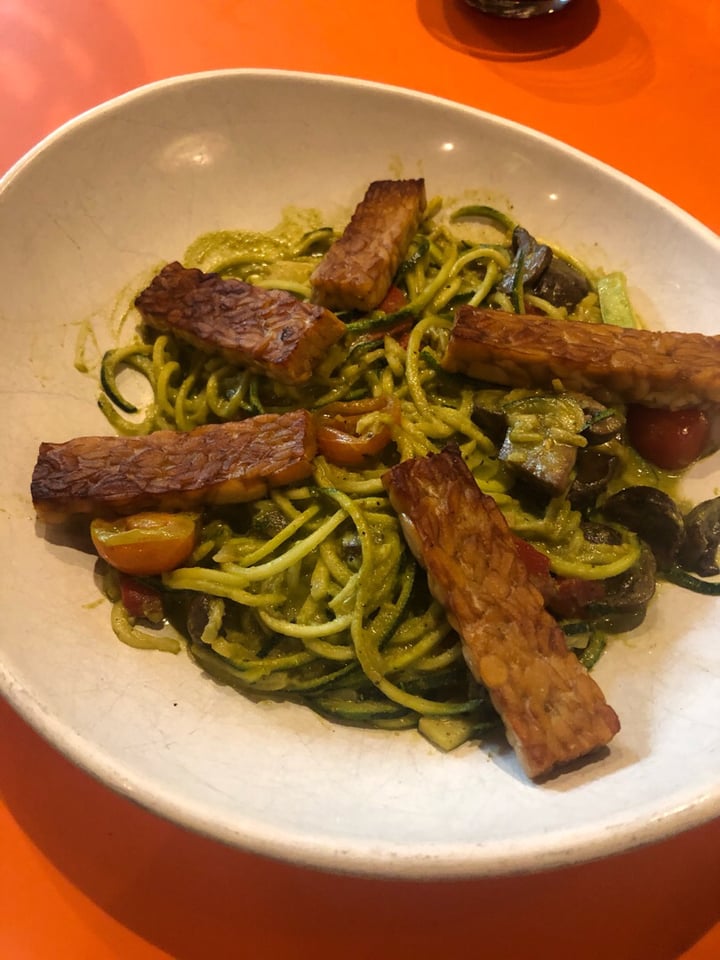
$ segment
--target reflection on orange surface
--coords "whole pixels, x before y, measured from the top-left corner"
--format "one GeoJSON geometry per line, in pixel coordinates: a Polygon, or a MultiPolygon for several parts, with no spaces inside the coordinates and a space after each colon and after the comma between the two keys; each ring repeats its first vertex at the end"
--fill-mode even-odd
{"type": "Polygon", "coordinates": [[[132,37],[103,0],[80,5],[63,3],[58,0],[34,0],[31,13],[23,0],[6,0],[0,6],[0,35],[3,39],[0,67],[0,130],[12,129],[12,136],[0,138],[0,170],[7,168],[18,156],[51,131],[78,113],[114,96],[137,83],[142,72],[140,56],[132,37]]]}
{"type": "Polygon", "coordinates": [[[596,27],[599,16],[597,0],[576,0],[561,12],[526,20],[507,20],[485,14],[471,7],[463,0],[418,0],[418,14],[428,30],[436,37],[454,49],[483,59],[503,61],[535,60],[550,57],[571,49],[581,43],[596,27]]]}
{"type": "Polygon", "coordinates": [[[531,78],[520,71],[513,74],[502,64],[494,65],[501,76],[553,101],[582,104],[607,104],[627,100],[650,84],[655,74],[655,63],[649,39],[642,25],[630,15],[619,0],[603,0],[599,19],[593,32],[592,45],[584,44],[569,50],[561,57],[548,60],[536,66],[531,78]]]}
{"type": "Polygon", "coordinates": [[[617,0],[603,0],[601,7],[596,0],[577,0],[560,13],[530,20],[505,20],[480,13],[461,0],[418,0],[418,9],[425,26],[437,39],[466,55],[490,61],[495,72],[505,80],[553,101],[582,104],[609,103],[627,98],[647,85],[654,76],[654,63],[650,43],[642,27],[617,0]],[[536,61],[524,71],[518,61],[536,61]]]}
{"type": "MultiPolygon", "coordinates": [[[[384,960],[454,959],[477,954],[502,960],[525,958],[564,960],[673,960],[716,921],[717,891],[701,880],[716,875],[720,821],[665,842],[661,847],[648,847],[594,863],[533,875],[438,882],[388,881],[328,874],[270,860],[205,839],[153,816],[72,766],[0,703],[0,770],[12,771],[3,784],[6,806],[44,861],[44,874],[27,902],[28,928],[46,927],[36,942],[56,945],[52,952],[4,951],[3,958],[70,960],[82,957],[202,960],[217,958],[384,960]],[[114,940],[118,950],[105,952],[90,934],[85,941],[95,948],[74,952],[65,925],[79,913],[96,936],[114,940]]],[[[0,954],[4,937],[0,923],[0,954]]]]}

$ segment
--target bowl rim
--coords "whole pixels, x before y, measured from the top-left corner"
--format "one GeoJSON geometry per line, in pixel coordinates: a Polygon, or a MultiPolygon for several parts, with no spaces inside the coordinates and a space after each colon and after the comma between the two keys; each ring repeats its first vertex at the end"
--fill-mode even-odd
{"type": "MultiPolygon", "coordinates": [[[[180,802],[167,791],[152,790],[139,776],[132,780],[123,775],[122,770],[85,738],[44,711],[31,692],[9,675],[0,661],[0,678],[3,695],[24,720],[68,759],[102,783],[150,811],[195,832],[239,848],[295,864],[351,874],[400,878],[471,878],[526,873],[593,860],[661,840],[708,821],[720,814],[720,791],[678,802],[663,814],[651,816],[640,825],[638,815],[630,822],[607,823],[601,833],[584,825],[559,834],[556,830],[545,836],[534,836],[531,854],[524,850],[525,839],[504,839],[501,843],[421,844],[423,852],[412,846],[382,844],[382,849],[370,849],[367,840],[353,842],[346,838],[335,848],[325,839],[270,827],[249,833],[216,820],[210,824],[198,805],[180,802]]],[[[0,205],[5,192],[41,153],[85,124],[143,98],[173,88],[219,80],[274,80],[328,84],[396,95],[464,112],[483,121],[504,127],[559,150],[658,204],[720,251],[720,237],[706,225],[645,184],[578,149],[536,129],[464,103],[400,86],[348,76],[281,69],[242,67],[181,74],[143,84],[93,106],[61,124],[18,159],[0,179],[0,205]]]]}

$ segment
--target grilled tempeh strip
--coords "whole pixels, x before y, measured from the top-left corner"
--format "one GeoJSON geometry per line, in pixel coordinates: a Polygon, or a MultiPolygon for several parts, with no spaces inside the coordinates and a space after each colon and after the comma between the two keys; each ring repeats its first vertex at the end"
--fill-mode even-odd
{"type": "Polygon", "coordinates": [[[264,496],[268,488],[293,483],[310,475],[315,448],[314,422],[310,414],[303,410],[279,415],[266,413],[243,421],[206,425],[189,432],[159,431],[143,437],[80,437],[61,443],[41,443],[32,479],[31,494],[38,517],[47,522],[61,522],[74,514],[112,515],[132,513],[143,510],[175,510],[192,508],[204,503],[244,502],[264,496]]]}
{"type": "Polygon", "coordinates": [[[281,382],[296,384],[306,382],[329,347],[339,340],[345,331],[345,325],[330,311],[318,305],[301,301],[285,291],[268,290],[231,278],[226,279],[214,273],[210,274],[172,262],[166,266],[138,296],[135,302],[146,323],[157,330],[172,332],[201,350],[222,355],[231,362],[260,371],[281,382]]]}
{"type": "Polygon", "coordinates": [[[720,403],[720,336],[623,328],[616,326],[511,314],[497,310],[461,306],[456,310],[454,325],[442,364],[445,369],[503,385],[550,388],[559,379],[565,389],[588,394],[604,403],[623,402],[678,409],[720,403]]]}
{"type": "Polygon", "coordinates": [[[311,276],[314,301],[335,309],[370,310],[378,306],[385,296],[399,266],[420,223],[426,204],[424,179],[378,181],[372,182],[339,240],[333,244],[311,276]]]}
{"type": "Polygon", "coordinates": [[[474,677],[485,686],[504,723],[507,735],[529,777],[539,777],[608,743],[620,728],[617,716],[590,675],[567,646],[563,632],[545,608],[541,594],[530,581],[504,517],[492,499],[481,492],[456,447],[439,454],[403,461],[382,477],[394,508],[398,511],[409,546],[426,569],[431,590],[446,609],[448,618],[460,635],[466,661],[474,677]]]}

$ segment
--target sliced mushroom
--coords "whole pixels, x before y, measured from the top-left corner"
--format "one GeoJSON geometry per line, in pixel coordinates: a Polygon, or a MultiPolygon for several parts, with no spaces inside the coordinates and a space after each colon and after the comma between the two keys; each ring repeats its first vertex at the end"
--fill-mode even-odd
{"type": "Polygon", "coordinates": [[[713,576],[720,573],[720,568],[717,562],[717,556],[720,545],[720,497],[702,502],[693,508],[684,520],[684,535],[677,557],[678,563],[682,568],[704,577],[713,576]]]}
{"type": "Polygon", "coordinates": [[[652,550],[647,545],[643,545],[638,562],[626,571],[605,581],[605,595],[602,600],[592,606],[598,627],[608,632],[616,633],[628,631],[639,625],[645,618],[647,607],[655,592],[657,566],[652,550]]]}
{"type": "Polygon", "coordinates": [[[586,426],[583,433],[589,444],[597,444],[604,443],[621,434],[625,424],[625,417],[615,408],[607,407],[589,396],[579,395],[579,399],[586,416],[586,426]]]}
{"type": "Polygon", "coordinates": [[[283,530],[288,523],[287,519],[281,511],[273,504],[264,502],[258,505],[253,505],[251,524],[252,531],[269,539],[275,536],[283,530]]]}
{"type": "Polygon", "coordinates": [[[622,534],[615,528],[607,525],[592,521],[588,521],[581,524],[581,528],[584,538],[587,542],[595,544],[620,545],[623,541],[622,534]]]}
{"type": "Polygon", "coordinates": [[[557,307],[564,307],[571,311],[590,291],[591,286],[587,278],[571,264],[554,254],[549,246],[538,242],[525,228],[518,226],[513,230],[512,241],[513,261],[498,285],[501,291],[509,296],[521,285],[533,293],[557,307]]]}
{"type": "Polygon", "coordinates": [[[187,631],[191,639],[197,643],[201,643],[203,634],[209,622],[211,606],[211,599],[209,595],[201,593],[195,593],[188,602],[187,609],[187,631]]]}
{"type": "Polygon", "coordinates": [[[667,570],[675,560],[684,536],[684,523],[681,513],[672,498],[657,488],[642,485],[625,488],[615,494],[603,503],[601,511],[606,518],[622,525],[636,533],[651,549],[655,557],[658,569],[667,570]]]}
{"type": "Polygon", "coordinates": [[[578,510],[585,510],[594,505],[600,494],[604,492],[613,474],[616,462],[616,458],[592,449],[585,448],[578,452],[575,470],[575,476],[568,493],[568,498],[572,506],[578,510]]]}
{"type": "Polygon", "coordinates": [[[517,287],[519,282],[524,286],[532,285],[549,266],[553,258],[552,250],[547,245],[539,244],[527,230],[518,226],[513,231],[512,239],[513,261],[498,285],[498,289],[510,296],[517,287]],[[522,277],[518,277],[521,271],[522,277]]]}

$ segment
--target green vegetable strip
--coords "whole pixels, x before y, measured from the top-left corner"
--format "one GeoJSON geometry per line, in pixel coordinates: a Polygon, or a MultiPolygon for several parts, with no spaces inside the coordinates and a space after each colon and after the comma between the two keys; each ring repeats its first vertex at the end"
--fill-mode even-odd
{"type": "Polygon", "coordinates": [[[700,594],[716,596],[720,596],[720,582],[716,581],[703,580],[687,572],[676,566],[672,566],[669,570],[665,572],[665,578],[670,582],[676,585],[700,594]]]}
{"type": "MultiPolygon", "coordinates": [[[[293,518],[278,534],[247,555],[243,556],[243,566],[249,567],[273,553],[288,540],[292,538],[307,522],[317,514],[320,509],[318,505],[313,504],[304,511],[293,518]]],[[[232,540],[224,545],[224,552],[232,551],[232,540]]],[[[215,557],[216,561],[222,562],[224,558],[222,550],[215,557]]],[[[263,571],[260,575],[261,578],[267,574],[263,571]]]]}
{"type": "Polygon", "coordinates": [[[500,225],[508,235],[512,234],[516,224],[510,217],[493,207],[486,205],[467,205],[455,211],[451,217],[452,222],[464,218],[474,218],[491,220],[500,225]]]}
{"type": "MultiPolygon", "coordinates": [[[[285,636],[298,638],[304,641],[308,641],[341,633],[350,626],[353,614],[347,614],[336,619],[317,624],[304,624],[294,623],[288,620],[274,617],[267,612],[260,610],[259,615],[263,623],[272,630],[285,636]]],[[[339,659],[348,659],[344,655],[339,659]]]]}
{"type": "Polygon", "coordinates": [[[634,328],[638,325],[627,290],[624,274],[615,272],[601,278],[597,282],[597,291],[603,323],[629,328],[634,328]]]}
{"type": "Polygon", "coordinates": [[[161,633],[152,634],[136,627],[131,621],[124,606],[119,600],[112,605],[111,616],[111,626],[117,638],[127,645],[142,649],[154,649],[165,652],[178,653],[182,647],[177,638],[160,634],[161,633]]]}
{"type": "Polygon", "coordinates": [[[306,556],[336,528],[344,518],[343,511],[337,511],[317,529],[295,544],[279,557],[259,565],[242,565],[235,563],[222,564],[224,572],[233,577],[238,587],[245,587],[251,583],[266,580],[283,572],[295,565],[306,556]]]}

